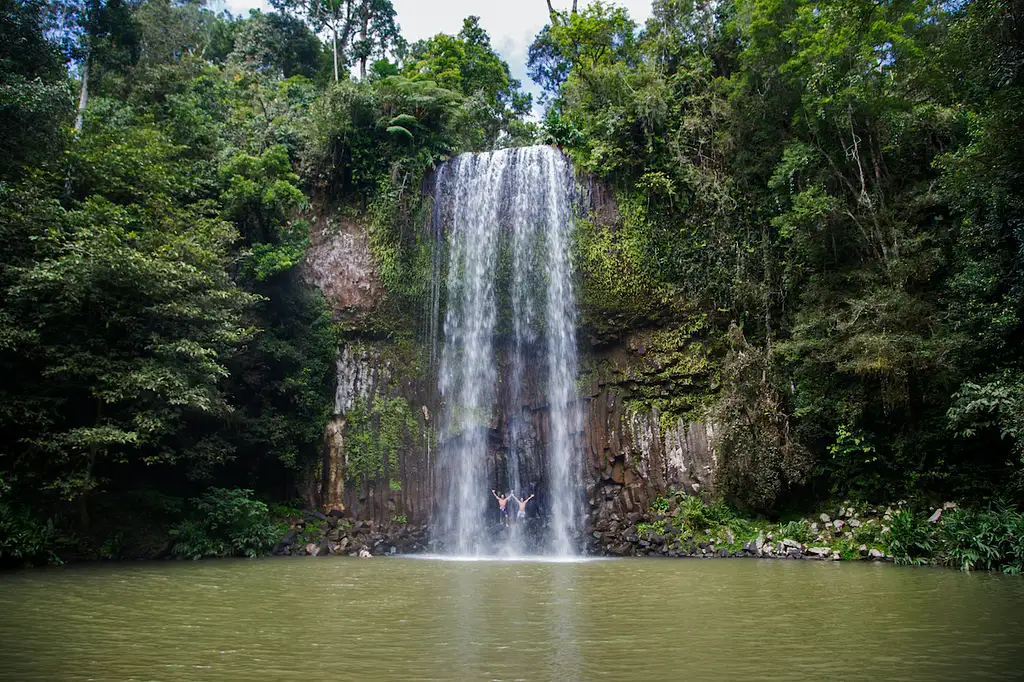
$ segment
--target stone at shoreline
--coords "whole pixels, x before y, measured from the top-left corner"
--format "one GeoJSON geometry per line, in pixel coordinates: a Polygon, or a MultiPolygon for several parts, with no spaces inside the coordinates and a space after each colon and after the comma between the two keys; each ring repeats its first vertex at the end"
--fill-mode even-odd
{"type": "Polygon", "coordinates": [[[807,549],[807,553],[817,556],[822,557],[826,556],[830,554],[832,550],[828,547],[811,547],[807,549]]]}
{"type": "Polygon", "coordinates": [[[871,548],[868,553],[869,557],[873,560],[884,560],[885,556],[884,553],[877,549],[871,548]]]}
{"type": "Polygon", "coordinates": [[[868,549],[866,545],[862,544],[863,545],[860,545],[858,549],[858,553],[862,556],[864,556],[868,554],[868,549]]]}
{"type": "Polygon", "coordinates": [[[831,522],[831,517],[827,514],[824,513],[819,516],[821,522],[827,524],[831,522]]]}
{"type": "Polygon", "coordinates": [[[305,546],[305,553],[309,555],[315,556],[317,551],[317,546],[313,543],[307,543],[305,546]]]}
{"type": "Polygon", "coordinates": [[[785,539],[782,544],[788,548],[797,548],[797,549],[801,548],[801,544],[798,542],[791,539],[785,539]]]}

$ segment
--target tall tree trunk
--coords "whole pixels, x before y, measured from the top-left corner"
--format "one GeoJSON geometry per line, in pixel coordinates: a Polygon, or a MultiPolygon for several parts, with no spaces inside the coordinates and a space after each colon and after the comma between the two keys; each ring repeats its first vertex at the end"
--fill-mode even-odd
{"type": "MultiPolygon", "coordinates": [[[[369,12],[365,5],[362,12],[362,19],[360,36],[362,49],[366,49],[366,45],[368,30],[369,12]]],[[[366,75],[366,65],[368,57],[365,53],[360,55],[360,79],[365,81],[366,75]]]]}
{"type": "Polygon", "coordinates": [[[332,43],[333,53],[333,57],[334,79],[337,83],[339,79],[338,58],[337,31],[336,24],[332,26],[333,34],[332,43]]]}
{"type": "Polygon", "coordinates": [[[88,101],[88,82],[91,65],[91,56],[87,55],[83,67],[81,83],[80,95],[74,127],[75,131],[78,132],[82,130],[84,122],[84,115],[88,101]]]}

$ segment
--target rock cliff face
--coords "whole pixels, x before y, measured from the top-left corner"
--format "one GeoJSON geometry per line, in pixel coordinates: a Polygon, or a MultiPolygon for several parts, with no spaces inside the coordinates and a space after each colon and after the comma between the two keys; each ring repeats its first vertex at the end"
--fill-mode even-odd
{"type": "MultiPolygon", "coordinates": [[[[352,518],[386,524],[401,520],[425,522],[429,515],[432,479],[430,454],[433,381],[427,377],[419,346],[379,338],[368,331],[347,333],[338,350],[334,413],[326,428],[319,495],[322,508],[344,512],[352,518]]],[[[361,329],[379,309],[386,294],[370,249],[367,227],[354,219],[326,215],[315,223],[302,272],[305,281],[321,290],[333,312],[334,319],[346,329],[361,329]]]]}
{"type": "Polygon", "coordinates": [[[356,322],[363,320],[376,309],[384,293],[378,270],[369,248],[369,240],[366,228],[356,221],[338,216],[326,215],[321,217],[311,231],[311,238],[306,260],[302,269],[302,277],[308,283],[320,289],[332,310],[337,321],[356,322]]]}
{"type": "MultiPolygon", "coordinates": [[[[661,385],[656,377],[649,375],[650,361],[642,356],[634,335],[626,344],[601,351],[592,355],[592,366],[598,366],[581,388],[585,418],[583,444],[587,467],[587,494],[592,528],[604,532],[615,522],[635,513],[643,514],[657,496],[676,490],[691,494],[713,495],[714,491],[715,459],[713,426],[696,416],[689,418],[660,410],[657,401],[644,395],[653,390],[670,395],[683,389],[673,384],[661,385]]],[[[677,367],[677,381],[699,382],[701,374],[685,374],[677,367]]],[[[699,407],[695,407],[689,414],[700,415],[699,407]]]]}
{"type": "MultiPolygon", "coordinates": [[[[585,460],[584,477],[589,532],[595,530],[599,547],[610,548],[616,531],[646,512],[654,498],[672,491],[713,494],[715,474],[714,428],[704,419],[706,396],[717,388],[698,322],[651,327],[626,334],[625,338],[592,346],[581,333],[581,372],[577,386],[583,415],[583,431],[574,435],[585,460]]],[[[399,343],[356,331],[348,335],[338,352],[338,379],[334,413],[326,431],[321,498],[325,510],[343,510],[350,518],[387,523],[397,520],[427,523],[435,507],[435,492],[443,487],[434,479],[437,444],[432,418],[439,412],[430,340],[399,343]]],[[[306,280],[322,290],[339,321],[354,329],[378,310],[385,293],[371,255],[366,228],[353,220],[324,220],[317,223],[304,269],[306,280]]],[[[499,420],[516,417],[521,422],[525,452],[520,458],[520,481],[537,486],[539,508],[545,508],[543,451],[549,428],[548,401],[540,389],[542,368],[534,365],[524,376],[520,404],[511,406],[506,383],[499,377],[498,406],[488,428],[487,474],[497,487],[505,487],[509,427],[499,420]]],[[[606,196],[593,213],[615,219],[606,196]]],[[[503,375],[508,353],[499,344],[499,375],[503,375]]]]}

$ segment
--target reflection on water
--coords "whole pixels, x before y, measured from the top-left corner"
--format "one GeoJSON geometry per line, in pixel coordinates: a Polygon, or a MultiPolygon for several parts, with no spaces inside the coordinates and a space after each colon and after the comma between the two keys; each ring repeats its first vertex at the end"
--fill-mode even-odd
{"type": "Polygon", "coordinates": [[[938,570],[783,561],[615,560],[581,562],[413,560],[407,559],[292,558],[275,560],[89,565],[0,575],[0,680],[35,680],[398,680],[787,679],[903,680],[1021,679],[1024,585],[1021,579],[938,570]]]}

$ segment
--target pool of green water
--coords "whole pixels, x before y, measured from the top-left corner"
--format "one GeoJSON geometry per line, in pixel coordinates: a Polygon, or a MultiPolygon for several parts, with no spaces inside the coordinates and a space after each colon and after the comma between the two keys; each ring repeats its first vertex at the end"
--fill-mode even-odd
{"type": "Polygon", "coordinates": [[[820,680],[927,680],[1024,679],[1024,580],[1007,576],[883,565],[757,560],[686,560],[630,559],[560,563],[536,561],[454,561],[425,558],[295,558],[83,565],[0,574],[0,681],[85,680],[335,681],[342,680],[820,680]]]}

